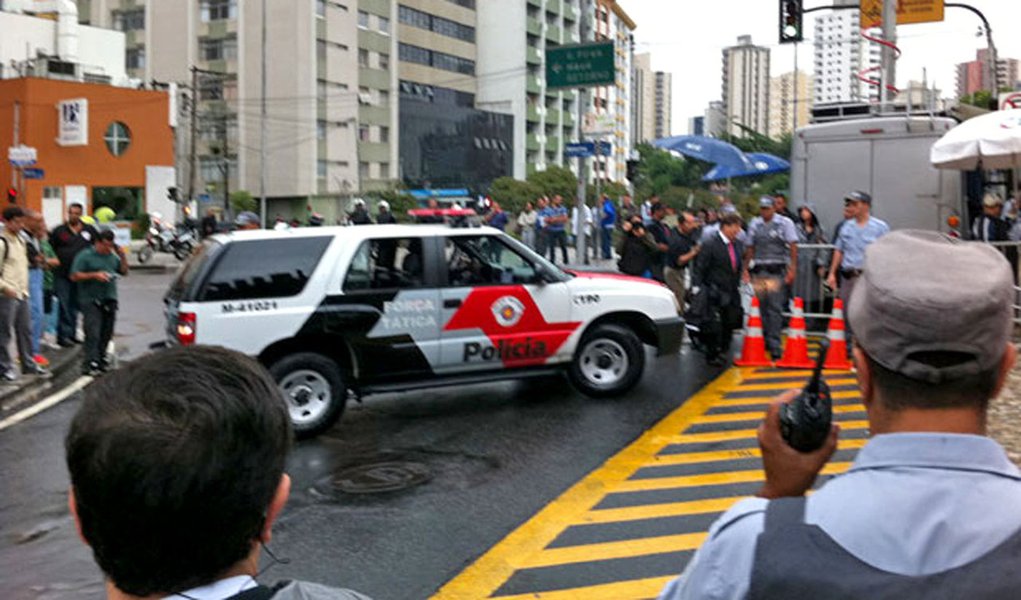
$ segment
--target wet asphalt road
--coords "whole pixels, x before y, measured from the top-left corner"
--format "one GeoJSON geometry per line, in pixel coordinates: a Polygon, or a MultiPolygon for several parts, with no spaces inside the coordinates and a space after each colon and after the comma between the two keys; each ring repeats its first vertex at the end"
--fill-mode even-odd
{"type": "MultiPolygon", "coordinates": [[[[270,567],[262,579],[301,578],[356,589],[377,600],[425,598],[526,519],[683,402],[714,375],[687,348],[680,357],[651,358],[641,385],[627,398],[599,401],[584,399],[558,378],[369,397],[362,405],[351,405],[340,423],[323,437],[297,444],[287,467],[294,481],[291,499],[276,527],[271,549],[289,564],[270,567]],[[403,490],[357,495],[340,489],[350,468],[381,463],[409,466],[424,480],[403,490]]],[[[0,469],[4,475],[0,500],[0,599],[102,598],[101,577],[87,548],[78,541],[66,509],[67,477],[62,454],[62,437],[80,399],[76,397],[0,433],[0,469]]],[[[159,297],[169,275],[135,275],[124,282],[119,343],[132,358],[159,337],[159,297]]]]}

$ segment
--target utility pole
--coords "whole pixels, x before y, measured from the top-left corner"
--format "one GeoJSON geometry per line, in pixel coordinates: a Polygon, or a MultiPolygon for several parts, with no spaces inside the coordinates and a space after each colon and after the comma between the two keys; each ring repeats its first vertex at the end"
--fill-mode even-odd
{"type": "Polygon", "coordinates": [[[880,107],[892,106],[895,99],[896,79],[896,53],[894,49],[897,39],[896,29],[897,25],[897,8],[898,0],[884,0],[883,5],[882,28],[882,35],[884,42],[881,53],[882,85],[880,89],[880,107]]]}
{"type": "Polygon", "coordinates": [[[264,229],[267,224],[266,179],[266,153],[267,121],[267,40],[267,0],[262,0],[261,50],[261,118],[260,127],[261,131],[260,138],[260,217],[261,225],[264,229]]]}
{"type": "Polygon", "coordinates": [[[189,186],[188,187],[188,203],[193,202],[195,198],[196,168],[196,160],[197,116],[197,107],[199,98],[198,83],[198,68],[192,65],[191,69],[192,75],[191,96],[190,117],[191,121],[190,126],[189,186]]]}
{"type": "Polygon", "coordinates": [[[224,213],[229,222],[232,216],[232,212],[230,204],[230,188],[229,183],[230,173],[229,132],[229,115],[225,113],[222,117],[221,125],[223,170],[224,178],[223,182],[224,190],[224,213]]]}

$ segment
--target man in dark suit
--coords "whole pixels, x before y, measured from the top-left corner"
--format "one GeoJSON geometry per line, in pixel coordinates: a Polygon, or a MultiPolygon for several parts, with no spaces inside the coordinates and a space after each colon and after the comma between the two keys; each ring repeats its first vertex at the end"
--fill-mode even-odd
{"type": "Polygon", "coordinates": [[[726,355],[730,348],[733,329],[741,327],[743,315],[739,287],[741,278],[743,246],[737,239],[742,229],[742,221],[739,215],[730,212],[721,219],[719,231],[705,242],[695,264],[692,274],[692,289],[698,288],[708,296],[708,316],[702,327],[702,341],[705,346],[707,362],[714,366],[722,366],[726,361],[726,355]]]}

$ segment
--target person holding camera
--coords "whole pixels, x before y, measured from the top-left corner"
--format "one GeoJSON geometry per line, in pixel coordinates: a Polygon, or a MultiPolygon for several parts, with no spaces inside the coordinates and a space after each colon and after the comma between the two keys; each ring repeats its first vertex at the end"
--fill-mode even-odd
{"type": "Polygon", "coordinates": [[[118,303],[116,278],[128,274],[128,263],[123,250],[116,244],[113,230],[105,230],[98,233],[95,244],[77,255],[72,265],[70,278],[78,287],[78,298],[82,313],[85,333],[85,356],[83,366],[83,374],[94,376],[109,370],[110,364],[106,354],[106,349],[113,335],[118,303]]]}
{"type": "Polygon", "coordinates": [[[620,258],[617,265],[620,272],[631,276],[651,278],[654,259],[658,250],[655,241],[645,228],[639,216],[634,216],[631,220],[623,223],[622,228],[624,235],[618,240],[616,249],[620,258]]]}
{"type": "Polygon", "coordinates": [[[862,272],[850,298],[847,316],[856,332],[854,354],[858,382],[871,436],[846,473],[833,478],[809,497],[804,497],[836,449],[839,430],[834,424],[819,450],[799,452],[788,443],[781,426],[780,409],[798,395],[795,390],[782,395],[771,404],[757,434],[766,481],[756,497],[739,501],[710,527],[708,537],[682,575],[664,588],[660,599],[905,598],[1016,598],[1021,578],[1015,562],[1021,547],[1021,473],[998,443],[986,436],[987,408],[1002,388],[1018,354],[1011,340],[1013,283],[1010,264],[991,246],[963,242],[938,233],[906,230],[886,234],[865,249],[862,272]]]}

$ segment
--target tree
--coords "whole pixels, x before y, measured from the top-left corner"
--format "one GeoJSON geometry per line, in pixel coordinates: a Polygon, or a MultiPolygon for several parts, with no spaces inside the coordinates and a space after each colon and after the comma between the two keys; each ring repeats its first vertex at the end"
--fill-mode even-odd
{"type": "Polygon", "coordinates": [[[537,188],[538,194],[550,197],[557,195],[562,196],[569,201],[577,195],[578,180],[573,172],[566,168],[558,166],[549,166],[546,170],[534,172],[526,180],[537,188]]]}
{"type": "Polygon", "coordinates": [[[491,184],[488,194],[493,200],[499,203],[504,210],[512,214],[520,212],[524,207],[525,203],[530,201],[534,203],[537,198],[543,194],[539,187],[533,183],[514,179],[510,177],[500,177],[491,184]]]}
{"type": "Polygon", "coordinates": [[[968,104],[974,106],[985,109],[990,109],[995,108],[995,102],[998,101],[993,99],[992,93],[988,90],[979,90],[972,94],[963,96],[959,101],[964,104],[968,104]]]}
{"type": "Polygon", "coordinates": [[[252,196],[250,192],[243,190],[238,190],[230,194],[230,201],[232,209],[235,214],[243,211],[258,212],[258,203],[252,196]]]}
{"type": "Polygon", "coordinates": [[[654,195],[662,195],[671,187],[695,188],[701,186],[701,178],[708,169],[708,165],[700,164],[696,161],[679,158],[670,153],[647,144],[641,144],[638,148],[641,157],[638,167],[638,179],[635,185],[636,196],[642,198],[654,195]]]}

